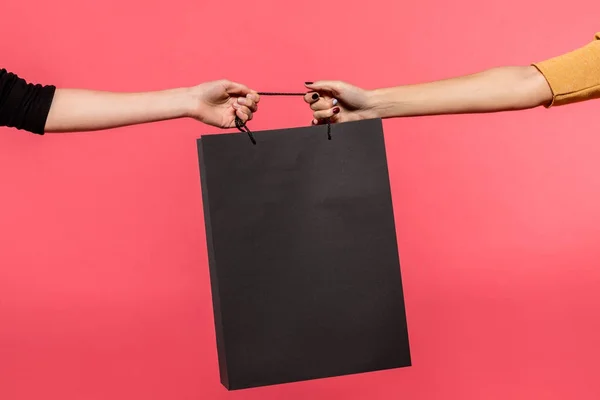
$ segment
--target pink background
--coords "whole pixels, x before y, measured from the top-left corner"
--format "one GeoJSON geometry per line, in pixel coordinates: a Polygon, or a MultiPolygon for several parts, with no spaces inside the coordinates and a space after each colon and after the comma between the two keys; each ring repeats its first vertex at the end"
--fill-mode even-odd
{"type": "MultiPolygon", "coordinates": [[[[218,130],[190,121],[174,121],[97,133],[37,136],[4,128],[0,135],[0,392],[1,400],[304,399],[597,399],[600,320],[600,132],[597,101],[561,108],[492,115],[439,117],[385,121],[414,367],[410,368],[234,392],[228,392],[219,384],[195,138],[218,130]]],[[[590,41],[599,27],[600,3],[586,0],[569,9],[570,3],[512,0],[498,2],[425,0],[411,3],[396,1],[303,1],[298,7],[284,1],[228,1],[37,0],[3,2],[1,66],[35,82],[109,90],[151,90],[192,84],[224,77],[239,80],[259,90],[302,90],[303,81],[325,78],[344,79],[366,87],[411,83],[468,73],[503,64],[525,64],[566,52],[590,41]]],[[[251,127],[256,130],[307,125],[312,117],[301,99],[264,99],[251,127]]]]}

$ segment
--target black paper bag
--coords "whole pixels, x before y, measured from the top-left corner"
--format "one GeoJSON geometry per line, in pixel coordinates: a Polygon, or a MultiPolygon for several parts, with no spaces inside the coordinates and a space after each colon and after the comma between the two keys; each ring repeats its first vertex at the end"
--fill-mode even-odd
{"type": "Polygon", "coordinates": [[[324,126],[255,132],[256,146],[242,133],[201,136],[198,143],[204,210],[221,382],[230,390],[410,366],[410,355],[393,210],[381,119],[331,125],[331,141],[324,126]]]}

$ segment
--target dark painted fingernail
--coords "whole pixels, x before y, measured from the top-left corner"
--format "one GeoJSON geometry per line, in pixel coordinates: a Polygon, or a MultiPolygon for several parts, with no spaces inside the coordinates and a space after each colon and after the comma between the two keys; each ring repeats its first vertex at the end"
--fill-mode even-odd
{"type": "Polygon", "coordinates": [[[338,114],[340,112],[340,108],[339,107],[335,107],[333,110],[333,111],[334,114],[338,114]]]}
{"type": "Polygon", "coordinates": [[[315,92],[312,96],[312,99],[315,100],[319,98],[319,95],[316,93],[315,92]]]}
{"type": "Polygon", "coordinates": [[[305,82],[306,85],[311,85],[315,82],[305,82]]]}

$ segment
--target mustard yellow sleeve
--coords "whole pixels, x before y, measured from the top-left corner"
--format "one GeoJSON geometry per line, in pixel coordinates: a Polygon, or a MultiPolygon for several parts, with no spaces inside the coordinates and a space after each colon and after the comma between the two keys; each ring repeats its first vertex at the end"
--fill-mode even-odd
{"type": "Polygon", "coordinates": [[[533,64],[544,76],[548,82],[553,94],[553,101],[545,107],[563,105],[593,99],[600,98],[600,33],[597,33],[594,41],[580,48],[565,54],[543,61],[533,64]]]}

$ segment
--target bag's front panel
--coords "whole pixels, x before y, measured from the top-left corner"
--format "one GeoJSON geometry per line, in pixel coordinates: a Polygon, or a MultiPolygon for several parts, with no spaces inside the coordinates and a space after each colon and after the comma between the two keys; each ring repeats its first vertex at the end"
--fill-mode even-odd
{"type": "Polygon", "coordinates": [[[217,282],[223,333],[222,331],[230,388],[248,387],[398,367],[410,365],[410,359],[391,196],[381,121],[373,120],[334,125],[331,140],[327,140],[325,126],[254,133],[257,141],[256,147],[242,134],[207,136],[202,139],[202,158],[205,166],[203,190],[207,199],[212,238],[211,278],[217,282]]]}

